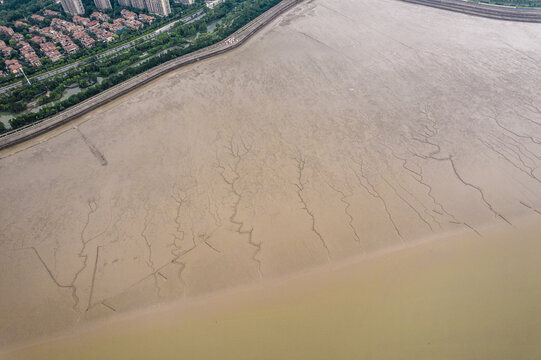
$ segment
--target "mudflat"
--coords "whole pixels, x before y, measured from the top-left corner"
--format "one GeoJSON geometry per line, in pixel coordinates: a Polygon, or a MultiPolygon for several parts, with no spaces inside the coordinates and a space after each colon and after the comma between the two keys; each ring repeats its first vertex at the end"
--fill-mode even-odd
{"type": "MultiPolygon", "coordinates": [[[[479,240],[490,255],[492,227],[507,229],[505,248],[532,246],[520,254],[538,254],[541,229],[532,224],[531,241],[520,242],[523,218],[541,218],[541,25],[488,20],[390,0],[317,0],[305,2],[285,14],[236,51],[172,73],[57,130],[0,153],[0,347],[6,348],[78,329],[90,323],[159,304],[192,299],[226,289],[284,278],[307,270],[336,264],[451,234],[479,240]]],[[[541,334],[538,308],[516,304],[517,317],[492,315],[498,324],[529,319],[528,329],[513,326],[528,356],[538,351],[529,336],[541,334]]],[[[505,275],[520,285],[526,270],[538,271],[528,260],[511,262],[505,275]]],[[[521,290],[524,299],[539,299],[541,286],[529,281],[521,290]]],[[[498,285],[495,277],[481,289],[487,300],[498,285]]],[[[415,287],[416,299],[432,296],[434,288],[415,287]]],[[[412,307],[395,307],[395,314],[406,314],[412,307]]],[[[449,339],[449,348],[464,343],[456,339],[449,339]]],[[[366,291],[386,291],[379,285],[366,291]]],[[[430,265],[418,269],[430,273],[430,265]]]]}

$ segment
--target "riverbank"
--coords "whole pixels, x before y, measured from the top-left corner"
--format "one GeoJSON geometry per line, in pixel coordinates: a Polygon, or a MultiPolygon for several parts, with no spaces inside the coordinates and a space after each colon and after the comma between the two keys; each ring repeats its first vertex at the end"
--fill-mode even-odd
{"type": "Polygon", "coordinates": [[[83,115],[173,70],[233,50],[241,45],[263,27],[302,0],[284,0],[222,41],[205,48],[169,61],[131,78],[79,103],[56,115],[0,135],[0,150],[17,144],[42,134],[83,115]]]}

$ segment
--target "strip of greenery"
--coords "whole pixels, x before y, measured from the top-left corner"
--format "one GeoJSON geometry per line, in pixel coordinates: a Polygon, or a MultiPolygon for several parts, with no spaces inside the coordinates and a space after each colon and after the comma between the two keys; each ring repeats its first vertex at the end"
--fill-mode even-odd
{"type": "Polygon", "coordinates": [[[520,7],[541,7],[541,0],[478,0],[472,2],[483,3],[492,4],[505,6],[520,7]]]}
{"type": "MultiPolygon", "coordinates": [[[[115,67],[119,63],[107,66],[106,72],[113,74],[99,84],[95,84],[80,92],[71,96],[67,99],[53,105],[42,107],[38,112],[21,115],[9,121],[13,130],[53,115],[128,79],[134,76],[173,59],[214,44],[224,39],[281,1],[282,0],[226,0],[225,2],[217,6],[202,19],[192,24],[175,26],[170,34],[162,34],[155,39],[150,46],[155,47],[155,41],[165,42],[159,45],[162,49],[174,44],[179,44],[178,40],[185,40],[184,37],[192,33],[194,28],[203,30],[202,24],[219,19],[223,19],[221,24],[214,32],[200,34],[188,47],[177,47],[147,60],[136,66],[131,67],[121,66],[125,69],[120,73],[115,72],[115,67]]],[[[144,44],[134,51],[145,52],[145,48],[148,44],[144,44]]],[[[104,68],[100,63],[100,71],[104,68]]]]}

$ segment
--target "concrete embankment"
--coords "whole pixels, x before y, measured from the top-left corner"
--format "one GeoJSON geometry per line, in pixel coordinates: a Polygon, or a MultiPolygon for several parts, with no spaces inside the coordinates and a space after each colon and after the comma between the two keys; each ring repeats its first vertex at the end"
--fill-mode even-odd
{"type": "Polygon", "coordinates": [[[459,0],[400,0],[410,3],[438,8],[440,9],[462,13],[464,14],[488,18],[500,20],[524,22],[541,23],[541,10],[532,8],[520,8],[501,6],[492,5],[481,3],[476,3],[459,0]]]}
{"type": "Polygon", "coordinates": [[[173,70],[211,57],[219,55],[239,47],[259,30],[280,15],[303,0],[284,0],[243,27],[227,38],[215,44],[208,47],[169,61],[110,88],[59,113],[43,120],[12,131],[0,136],[0,150],[20,143],[45,133],[55,128],[79,117],[149,82],[173,70]]]}

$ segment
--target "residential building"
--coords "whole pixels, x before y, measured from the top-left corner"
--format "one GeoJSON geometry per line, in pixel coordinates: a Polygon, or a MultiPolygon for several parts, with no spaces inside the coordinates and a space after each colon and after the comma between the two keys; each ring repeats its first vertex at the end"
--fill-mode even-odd
{"type": "Polygon", "coordinates": [[[5,61],[6,66],[11,73],[13,74],[17,74],[21,72],[22,70],[22,66],[17,59],[9,59],[5,61]]]}
{"type": "Polygon", "coordinates": [[[114,34],[108,31],[97,26],[96,26],[91,29],[91,30],[96,36],[98,39],[103,41],[108,42],[112,41],[114,38],[114,34]]]}
{"type": "Polygon", "coordinates": [[[137,15],[137,14],[133,12],[126,9],[122,9],[121,12],[121,16],[125,19],[131,20],[136,19],[137,15]]]}
{"type": "Polygon", "coordinates": [[[35,52],[33,52],[25,55],[25,58],[32,67],[38,67],[42,66],[42,64],[39,58],[35,52]]]}
{"type": "Polygon", "coordinates": [[[131,0],[131,6],[138,9],[145,9],[146,7],[145,0],[131,0]]]}
{"type": "Polygon", "coordinates": [[[129,0],[118,0],[119,5],[122,6],[131,6],[131,1],[129,0]]]}
{"type": "Polygon", "coordinates": [[[40,15],[35,14],[31,16],[31,19],[38,21],[40,21],[40,22],[44,20],[45,19],[44,17],[40,15]]]}
{"type": "Polygon", "coordinates": [[[50,38],[56,42],[57,42],[62,34],[61,32],[56,30],[51,27],[46,27],[39,30],[40,34],[49,38],[50,38]]]}
{"type": "Polygon", "coordinates": [[[0,52],[2,53],[4,57],[8,57],[13,49],[4,42],[5,41],[0,40],[0,52]]]}
{"type": "Polygon", "coordinates": [[[55,44],[51,42],[48,42],[40,44],[40,48],[43,53],[53,62],[55,62],[61,59],[63,57],[60,53],[56,48],[55,44]]]}
{"type": "Polygon", "coordinates": [[[44,11],[44,15],[47,16],[52,17],[56,16],[60,16],[62,14],[58,13],[60,12],[54,11],[48,9],[44,11]]]}
{"type": "Polygon", "coordinates": [[[105,22],[101,24],[102,27],[108,29],[109,31],[119,33],[126,29],[126,27],[124,24],[123,19],[116,19],[111,23],[107,23],[105,22]]]}
{"type": "Polygon", "coordinates": [[[18,48],[19,46],[19,51],[24,54],[25,53],[30,52],[34,52],[33,48],[27,42],[23,41],[19,41],[17,44],[18,48]]]}
{"type": "Polygon", "coordinates": [[[24,39],[24,36],[22,34],[18,33],[15,33],[12,35],[12,39],[15,41],[20,41],[24,39]]]}
{"type": "Polygon", "coordinates": [[[110,0],[94,0],[94,2],[97,8],[101,10],[110,9],[112,8],[110,0]]]}
{"type": "Polygon", "coordinates": [[[40,44],[46,42],[46,38],[45,37],[36,35],[31,38],[31,41],[37,44],[40,44]]]}
{"type": "Polygon", "coordinates": [[[131,20],[124,20],[124,24],[129,28],[133,30],[138,30],[144,26],[142,22],[139,21],[134,19],[129,19],[131,20]]]}
{"type": "Polygon", "coordinates": [[[91,37],[85,32],[84,31],[80,31],[73,34],[73,36],[74,38],[79,40],[84,47],[88,48],[92,47],[95,43],[95,40],[91,37]]]}
{"type": "Polygon", "coordinates": [[[140,21],[150,24],[153,22],[154,18],[154,17],[144,14],[139,14],[138,16],[140,21]]]}
{"type": "Polygon", "coordinates": [[[77,15],[76,15],[74,16],[73,17],[73,21],[77,24],[84,26],[86,26],[90,21],[90,19],[85,17],[81,17],[77,15]]]}
{"type": "Polygon", "coordinates": [[[174,0],[175,3],[179,3],[187,5],[191,5],[195,3],[195,0],[174,0]]]}
{"type": "Polygon", "coordinates": [[[61,0],[61,4],[65,12],[68,13],[72,15],[77,15],[84,14],[85,11],[81,0],[61,0]]]}
{"type": "Polygon", "coordinates": [[[72,54],[76,53],[79,49],[79,47],[74,43],[73,42],[69,36],[65,35],[63,35],[60,39],[59,43],[67,54],[72,54]]]}
{"type": "Polygon", "coordinates": [[[0,51],[4,57],[8,57],[10,56],[13,49],[9,46],[0,46],[0,51]]]}
{"type": "Polygon", "coordinates": [[[21,54],[30,65],[34,67],[38,67],[42,65],[39,59],[34,50],[27,42],[23,41],[19,41],[17,45],[18,45],[20,54],[21,54]]]}
{"type": "Polygon", "coordinates": [[[145,0],[146,2],[147,8],[150,13],[161,16],[166,16],[170,14],[171,12],[169,1],[170,0],[145,0]]]}
{"type": "Polygon", "coordinates": [[[109,21],[110,17],[106,14],[99,12],[93,12],[90,16],[90,18],[95,19],[100,21],[105,22],[109,21]]]}
{"type": "Polygon", "coordinates": [[[52,27],[59,31],[65,30],[65,32],[72,33],[78,31],[83,31],[84,27],[80,26],[68,21],[57,18],[53,18],[51,24],[52,27]]]}
{"type": "Polygon", "coordinates": [[[28,24],[22,21],[15,21],[14,24],[14,26],[20,28],[27,27],[28,25],[28,24]]]}
{"type": "Polygon", "coordinates": [[[14,33],[13,29],[11,27],[1,26],[0,27],[0,33],[3,33],[9,36],[12,36],[14,33]]]}

